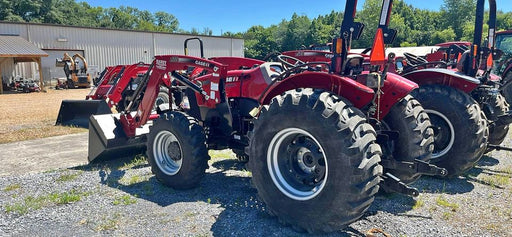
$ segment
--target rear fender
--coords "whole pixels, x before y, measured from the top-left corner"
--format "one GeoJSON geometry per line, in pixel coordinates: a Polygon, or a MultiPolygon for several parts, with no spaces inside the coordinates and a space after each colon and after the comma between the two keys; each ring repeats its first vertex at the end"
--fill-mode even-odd
{"type": "Polygon", "coordinates": [[[440,68],[429,68],[427,69],[422,69],[410,72],[402,75],[404,77],[420,85],[438,84],[455,88],[465,92],[465,93],[469,93],[473,90],[480,85],[480,81],[474,78],[453,70],[440,68]]]}
{"type": "Polygon", "coordinates": [[[379,116],[376,118],[384,118],[389,112],[392,107],[398,102],[415,89],[419,87],[417,84],[399,75],[392,73],[387,73],[386,80],[384,81],[384,85],[381,89],[383,93],[380,97],[379,116]]]}
{"type": "Polygon", "coordinates": [[[332,92],[347,99],[354,104],[355,107],[359,108],[363,107],[372,101],[374,93],[372,89],[361,84],[352,79],[322,72],[305,72],[291,76],[278,83],[276,83],[268,89],[262,98],[259,100],[260,104],[269,104],[272,98],[287,91],[299,88],[307,88],[320,89],[332,92]]]}

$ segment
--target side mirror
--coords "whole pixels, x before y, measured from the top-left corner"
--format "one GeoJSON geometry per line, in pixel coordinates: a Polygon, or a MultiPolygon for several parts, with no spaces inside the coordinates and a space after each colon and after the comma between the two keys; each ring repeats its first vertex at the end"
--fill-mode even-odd
{"type": "Polygon", "coordinates": [[[492,53],[493,60],[499,60],[503,55],[503,51],[499,49],[494,49],[494,51],[492,53]]]}

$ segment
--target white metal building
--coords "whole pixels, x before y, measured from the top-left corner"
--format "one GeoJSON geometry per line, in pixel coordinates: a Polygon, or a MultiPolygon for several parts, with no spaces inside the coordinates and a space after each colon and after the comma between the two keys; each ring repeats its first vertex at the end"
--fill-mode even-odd
{"type": "MultiPolygon", "coordinates": [[[[85,57],[90,67],[89,73],[96,70],[101,72],[105,66],[136,63],[142,61],[150,64],[154,55],[173,54],[184,54],[184,40],[194,36],[182,34],[178,34],[123,30],[43,24],[0,22],[0,34],[18,35],[45,51],[49,56],[42,59],[42,73],[44,81],[47,82],[51,79],[65,77],[62,67],[55,67],[55,60],[62,57],[66,51],[70,56],[79,53],[85,57]]],[[[206,58],[217,56],[232,56],[243,57],[244,39],[209,36],[198,36],[204,41],[204,53],[206,58]]],[[[40,79],[37,64],[33,63],[19,63],[14,66],[8,63],[2,63],[0,67],[3,81],[7,83],[12,76],[19,75],[27,78],[40,79]]],[[[198,41],[189,41],[189,55],[200,57],[198,41]]]]}

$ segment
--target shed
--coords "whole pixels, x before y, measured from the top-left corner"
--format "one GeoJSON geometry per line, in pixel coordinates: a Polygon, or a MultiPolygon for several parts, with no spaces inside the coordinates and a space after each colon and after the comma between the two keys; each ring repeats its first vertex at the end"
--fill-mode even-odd
{"type": "MultiPolygon", "coordinates": [[[[43,81],[41,61],[41,57],[48,57],[48,54],[23,38],[17,35],[0,35],[0,70],[1,70],[1,64],[10,59],[14,64],[20,62],[33,62],[37,63],[39,71],[39,83],[41,88],[43,88],[43,81]]],[[[0,94],[3,93],[3,83],[0,83],[0,94]]],[[[0,81],[3,82],[3,78],[0,77],[0,81]]],[[[0,71],[0,76],[2,75],[1,71],[0,71]]]]}

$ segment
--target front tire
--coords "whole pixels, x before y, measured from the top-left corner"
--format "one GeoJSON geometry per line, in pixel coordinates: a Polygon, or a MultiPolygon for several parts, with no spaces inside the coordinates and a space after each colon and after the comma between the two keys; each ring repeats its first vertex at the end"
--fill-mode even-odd
{"type": "Polygon", "coordinates": [[[155,120],[148,135],[147,152],[148,161],[157,179],[165,185],[177,189],[189,189],[198,186],[205,173],[205,170],[208,166],[207,162],[209,158],[205,141],[205,135],[202,128],[195,119],[180,112],[169,112],[161,115],[159,119],[155,120]]]}
{"type": "MultiPolygon", "coordinates": [[[[388,126],[390,130],[399,132],[398,140],[390,144],[380,144],[386,154],[387,146],[395,159],[401,161],[413,161],[417,159],[424,161],[430,161],[434,146],[434,133],[431,127],[430,119],[420,103],[410,95],[408,95],[393,106],[388,114],[383,120],[384,124],[388,126]]],[[[407,184],[411,183],[417,180],[421,175],[414,172],[391,170],[389,171],[403,182],[407,184]]]]}
{"type": "Polygon", "coordinates": [[[476,101],[467,94],[454,88],[440,85],[425,85],[416,90],[411,94],[420,102],[429,116],[431,122],[434,127],[434,150],[432,156],[431,163],[441,167],[446,168],[450,177],[454,177],[462,174],[473,167],[477,161],[481,158],[485,151],[489,133],[486,118],[476,101]]]}
{"type": "Polygon", "coordinates": [[[329,232],[342,229],[362,216],[373,201],[378,190],[382,168],[379,163],[381,152],[380,146],[376,142],[376,134],[373,128],[367,123],[363,114],[344,100],[327,92],[308,90],[288,92],[273,99],[268,108],[262,110],[260,115],[254,122],[253,134],[249,147],[249,166],[253,175],[253,182],[271,214],[276,215],[282,222],[310,232],[329,232]]]}

